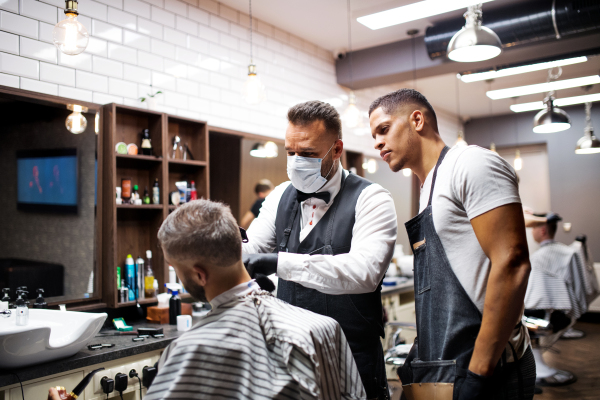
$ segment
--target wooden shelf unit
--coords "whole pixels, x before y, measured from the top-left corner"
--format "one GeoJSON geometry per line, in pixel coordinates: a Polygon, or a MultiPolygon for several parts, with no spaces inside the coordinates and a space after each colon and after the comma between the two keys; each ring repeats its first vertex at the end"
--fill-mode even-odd
{"type": "MultiPolygon", "coordinates": [[[[164,292],[164,283],[169,279],[168,267],[157,241],[157,233],[162,223],[172,209],[168,204],[169,192],[176,190],[175,181],[195,181],[198,197],[209,198],[208,136],[207,124],[203,122],[117,104],[103,105],[103,118],[105,133],[103,140],[104,156],[103,203],[104,207],[103,220],[103,297],[108,307],[115,308],[135,305],[135,302],[119,303],[116,278],[117,265],[123,274],[126,255],[131,254],[135,260],[139,255],[146,260],[146,250],[151,250],[153,255],[152,265],[155,278],[158,280],[159,292],[164,292]],[[131,178],[132,186],[138,184],[138,191],[142,196],[147,186],[151,197],[153,183],[158,179],[160,191],[160,204],[146,204],[142,205],[116,204],[116,187],[120,187],[122,178],[131,178]],[[142,129],[150,129],[153,151],[153,156],[116,154],[115,147],[118,142],[133,143],[140,147],[142,129]],[[173,138],[176,134],[181,138],[181,144],[187,144],[195,160],[171,159],[173,138]]],[[[156,299],[143,299],[140,304],[156,303],[156,299]]]]}

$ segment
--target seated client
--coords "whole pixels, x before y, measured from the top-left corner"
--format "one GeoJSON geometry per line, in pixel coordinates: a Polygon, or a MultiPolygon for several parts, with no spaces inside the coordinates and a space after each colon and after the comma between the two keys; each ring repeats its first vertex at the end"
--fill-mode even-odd
{"type": "Polygon", "coordinates": [[[175,269],[185,288],[196,298],[210,302],[213,308],[199,323],[172,343],[163,353],[158,366],[158,374],[144,399],[195,399],[220,397],[238,399],[358,399],[366,396],[354,359],[340,326],[335,320],[290,305],[262,290],[249,276],[241,259],[241,234],[228,206],[206,200],[196,200],[180,207],[166,219],[159,230],[158,237],[166,259],[175,269]]]}

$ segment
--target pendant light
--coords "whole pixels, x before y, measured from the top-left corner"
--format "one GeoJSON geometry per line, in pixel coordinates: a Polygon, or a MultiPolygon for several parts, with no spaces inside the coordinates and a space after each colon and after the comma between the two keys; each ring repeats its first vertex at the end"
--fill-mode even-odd
{"type": "Polygon", "coordinates": [[[68,104],[66,108],[74,112],[68,116],[65,122],[66,127],[71,133],[76,134],[80,134],[84,132],[87,126],[87,121],[85,117],[82,113],[88,112],[88,108],[79,105],[73,104],[68,104]]]}
{"type": "Polygon", "coordinates": [[[248,66],[248,76],[242,90],[242,94],[247,104],[254,105],[259,104],[266,99],[266,93],[265,88],[257,74],[256,66],[253,62],[253,39],[252,35],[253,27],[251,0],[249,0],[249,9],[250,31],[250,63],[248,66]]]}
{"type": "MultiPolygon", "coordinates": [[[[348,106],[341,116],[341,118],[345,123],[347,127],[352,128],[358,127],[361,122],[362,116],[360,111],[356,104],[356,98],[354,92],[351,90],[348,97],[349,102],[348,106]]],[[[347,3],[348,32],[348,51],[349,59],[350,81],[350,85],[354,84],[353,83],[353,78],[352,59],[353,57],[351,43],[351,21],[350,4],[350,0],[348,0],[347,3]]]]}
{"type": "Polygon", "coordinates": [[[476,62],[491,59],[499,55],[502,51],[502,44],[497,34],[490,29],[482,25],[482,8],[481,4],[476,4],[468,7],[467,11],[464,15],[466,22],[465,26],[453,36],[448,45],[447,52],[448,58],[453,61],[462,62],[476,62]]]}
{"type": "Polygon", "coordinates": [[[76,55],[82,53],[87,47],[89,40],[89,34],[85,27],[77,20],[78,10],[78,4],[77,0],[65,0],[65,9],[64,11],[66,18],[55,25],[53,29],[53,42],[60,51],[68,55],[76,55]]]}
{"type": "Polygon", "coordinates": [[[586,119],[586,126],[584,130],[584,136],[578,140],[577,145],[575,152],[577,154],[589,154],[600,153],[600,141],[594,136],[594,132],[591,120],[591,109],[592,103],[588,101],[585,105],[586,119]]]}
{"type": "Polygon", "coordinates": [[[514,168],[516,171],[520,171],[522,168],[523,164],[522,159],[520,155],[520,151],[521,150],[517,149],[515,155],[514,164],[514,168]]]}
{"type": "Polygon", "coordinates": [[[494,152],[494,153],[498,154],[495,143],[493,142],[491,142],[490,147],[490,151],[494,152]]]}
{"type": "Polygon", "coordinates": [[[276,158],[278,155],[278,148],[277,144],[271,141],[268,141],[263,144],[261,143],[256,143],[251,150],[250,153],[251,156],[261,158],[276,158]]]}
{"type": "MultiPolygon", "coordinates": [[[[570,116],[564,111],[558,107],[554,107],[553,101],[555,100],[554,95],[554,91],[550,91],[547,95],[543,102],[546,107],[535,115],[533,123],[534,123],[533,130],[536,133],[551,133],[563,131],[569,129],[571,126],[570,116]]],[[[557,73],[553,74],[551,68],[548,72],[548,82],[558,79],[562,73],[562,68],[558,67],[557,73]]]]}
{"type": "Polygon", "coordinates": [[[373,173],[377,172],[378,168],[378,165],[376,160],[372,158],[365,160],[362,165],[363,169],[369,173],[373,174],[373,173]]]}

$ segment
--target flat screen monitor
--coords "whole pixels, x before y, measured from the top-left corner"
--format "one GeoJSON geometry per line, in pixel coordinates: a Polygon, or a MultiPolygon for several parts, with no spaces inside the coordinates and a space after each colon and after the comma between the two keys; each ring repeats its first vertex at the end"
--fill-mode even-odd
{"type": "Polygon", "coordinates": [[[29,150],[17,151],[17,209],[25,211],[46,212],[77,213],[78,205],[78,162],[76,149],[54,149],[50,150],[29,150]]]}

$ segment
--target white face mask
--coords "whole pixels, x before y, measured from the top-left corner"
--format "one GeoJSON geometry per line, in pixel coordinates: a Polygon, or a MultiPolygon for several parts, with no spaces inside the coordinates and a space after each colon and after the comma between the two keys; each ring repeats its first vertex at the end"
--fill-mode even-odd
{"type": "Polygon", "coordinates": [[[330,148],[323,158],[313,158],[297,156],[287,156],[287,172],[289,178],[296,189],[305,193],[313,193],[323,187],[327,181],[327,177],[333,168],[333,164],[326,177],[321,176],[321,167],[322,161],[332,149],[335,144],[335,142],[330,148]]]}

